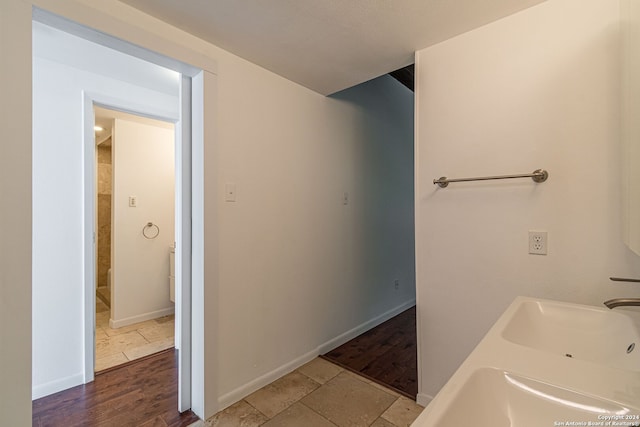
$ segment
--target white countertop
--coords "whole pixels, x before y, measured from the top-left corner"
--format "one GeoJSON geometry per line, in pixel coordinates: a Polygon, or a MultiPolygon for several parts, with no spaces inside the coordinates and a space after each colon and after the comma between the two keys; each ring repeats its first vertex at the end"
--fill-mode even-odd
{"type": "Polygon", "coordinates": [[[494,394],[494,401],[485,405],[494,405],[497,412],[482,422],[483,417],[467,419],[465,423],[476,427],[569,425],[573,422],[595,425],[633,425],[640,420],[632,421],[640,415],[640,315],[637,311],[602,308],[533,298],[517,297],[414,423],[413,427],[442,427],[459,424],[460,420],[450,418],[458,411],[466,411],[469,415],[480,408],[474,406],[473,400],[482,400],[482,393],[494,394]],[[532,387],[520,385],[523,395],[516,403],[514,390],[505,392],[503,397],[499,397],[499,382],[515,382],[532,380],[532,387]],[[606,419],[608,413],[627,414],[628,420],[606,419]],[[540,309],[540,316],[522,311],[529,308],[540,309]],[[561,392],[567,394],[566,398],[550,398],[549,393],[556,395],[561,392]],[[525,422],[518,413],[530,410],[534,412],[528,414],[525,422]],[[625,352],[631,342],[638,346],[630,353],[625,352]],[[563,419],[563,412],[573,419],[563,419]],[[542,391],[548,384],[550,392],[542,391]],[[502,374],[501,381],[494,380],[502,374]],[[579,415],[571,415],[575,409],[579,415]],[[502,398],[505,402],[494,402],[502,398]]]}

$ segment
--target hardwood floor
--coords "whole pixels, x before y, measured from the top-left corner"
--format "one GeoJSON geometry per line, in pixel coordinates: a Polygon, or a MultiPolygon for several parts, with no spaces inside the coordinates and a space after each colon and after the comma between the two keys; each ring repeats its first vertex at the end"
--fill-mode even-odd
{"type": "Polygon", "coordinates": [[[417,395],[417,349],[416,326],[416,311],[415,306],[322,356],[332,362],[391,388],[408,397],[415,400],[417,395]]]}
{"type": "Polygon", "coordinates": [[[197,416],[190,411],[180,414],[177,409],[177,350],[171,349],[96,374],[94,382],[69,389],[37,400],[33,402],[33,427],[62,426],[66,427],[77,426],[108,426],[185,427],[198,420],[197,416]]]}

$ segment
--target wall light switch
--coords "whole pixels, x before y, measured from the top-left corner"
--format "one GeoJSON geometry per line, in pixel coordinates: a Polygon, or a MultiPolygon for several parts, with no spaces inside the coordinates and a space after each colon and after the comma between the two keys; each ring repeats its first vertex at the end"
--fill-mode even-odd
{"type": "Polygon", "coordinates": [[[234,183],[229,183],[225,184],[225,201],[230,202],[235,202],[236,200],[236,184],[234,183]]]}
{"type": "Polygon", "coordinates": [[[137,197],[135,196],[129,196],[129,207],[137,207],[137,197]]]}

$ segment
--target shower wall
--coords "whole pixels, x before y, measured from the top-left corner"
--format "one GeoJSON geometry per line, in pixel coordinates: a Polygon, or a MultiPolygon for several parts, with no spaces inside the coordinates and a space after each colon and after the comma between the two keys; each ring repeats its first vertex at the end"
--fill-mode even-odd
{"type": "Polygon", "coordinates": [[[111,138],[109,138],[97,147],[97,251],[97,259],[96,278],[98,287],[102,287],[107,286],[107,282],[108,270],[111,264],[111,225],[112,169],[111,138]]]}

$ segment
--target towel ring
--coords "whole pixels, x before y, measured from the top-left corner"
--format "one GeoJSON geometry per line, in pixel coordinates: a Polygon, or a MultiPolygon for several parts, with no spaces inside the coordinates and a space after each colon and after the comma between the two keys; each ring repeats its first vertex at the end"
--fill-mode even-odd
{"type": "Polygon", "coordinates": [[[149,222],[143,227],[142,232],[143,236],[148,239],[154,239],[159,235],[160,231],[159,226],[150,222],[149,222]],[[155,227],[155,233],[151,232],[148,232],[149,229],[154,229],[155,227]]]}

